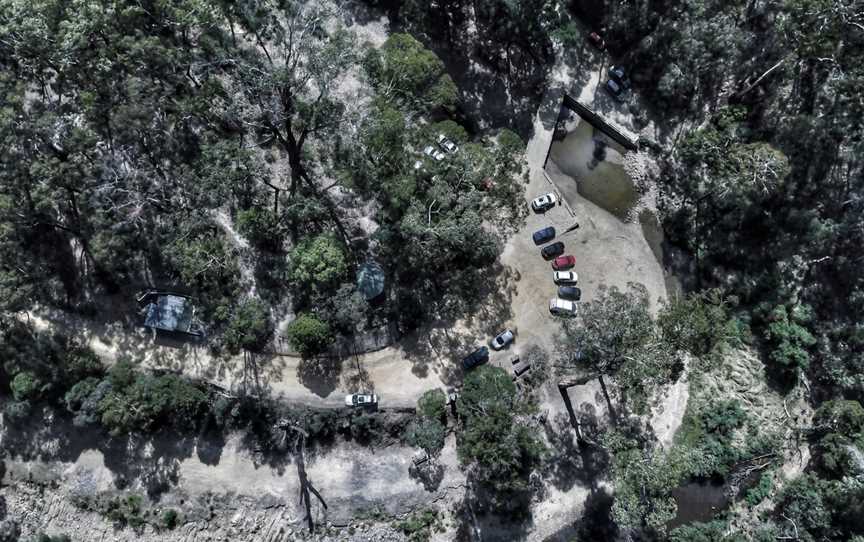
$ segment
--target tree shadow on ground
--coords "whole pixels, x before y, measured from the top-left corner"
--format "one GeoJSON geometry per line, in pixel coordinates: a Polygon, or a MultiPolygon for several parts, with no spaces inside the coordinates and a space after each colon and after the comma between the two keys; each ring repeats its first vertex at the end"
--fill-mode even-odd
{"type": "MultiPolygon", "coordinates": [[[[618,529],[612,517],[613,497],[603,490],[597,490],[590,493],[585,503],[582,518],[575,523],[576,540],[592,541],[611,540],[618,540],[618,529]]],[[[571,535],[567,540],[573,540],[571,535]]]]}
{"type": "Polygon", "coordinates": [[[115,475],[114,484],[119,489],[141,487],[152,501],[158,501],[160,497],[179,481],[179,468],[182,461],[192,457],[195,452],[197,438],[178,431],[164,430],[148,436],[131,435],[110,439],[102,449],[104,465],[115,475]]]}
{"type": "Polygon", "coordinates": [[[456,83],[462,95],[463,122],[470,123],[473,131],[507,128],[513,129],[524,138],[531,132],[532,118],[543,95],[543,84],[549,73],[550,63],[540,62],[518,48],[511,48],[512,57],[505,61],[499,57],[498,51],[485,51],[481,43],[470,40],[470,32],[457,32],[452,35],[455,41],[434,39],[427,35],[421,39],[444,61],[446,70],[456,83]]]}
{"type": "MultiPolygon", "coordinates": [[[[433,369],[445,384],[451,385],[461,382],[463,375],[461,360],[478,348],[488,344],[491,339],[506,328],[507,324],[514,316],[512,308],[513,299],[517,292],[517,271],[497,263],[483,271],[484,280],[472,281],[470,292],[462,297],[458,291],[453,294],[468,302],[450,308],[438,314],[438,320],[434,323],[403,337],[400,344],[406,359],[412,363],[412,372],[423,379],[433,369]]],[[[518,336],[518,330],[513,330],[518,336]]]]}
{"type": "Polygon", "coordinates": [[[365,363],[359,356],[352,356],[343,360],[342,383],[343,387],[353,393],[368,392],[375,392],[375,382],[371,379],[365,363]]]}
{"type": "Polygon", "coordinates": [[[342,359],[336,357],[324,356],[319,356],[310,358],[302,358],[298,367],[297,372],[299,380],[303,386],[316,395],[323,398],[328,396],[337,388],[342,370],[342,359]]]}
{"type": "Polygon", "coordinates": [[[19,423],[6,425],[3,446],[9,453],[9,460],[30,462],[34,461],[43,462],[48,473],[55,467],[51,463],[58,462],[57,468],[63,467],[63,476],[69,478],[68,483],[72,490],[91,491],[92,482],[87,465],[81,465],[73,474],[69,469],[69,464],[77,463],[84,452],[95,449],[102,454],[102,462],[113,476],[114,485],[119,489],[131,487],[141,488],[154,502],[179,481],[179,464],[197,452],[202,462],[212,465],[218,464],[225,444],[224,437],[218,432],[203,433],[197,436],[188,429],[165,427],[151,433],[111,436],[99,426],[74,426],[70,417],[58,411],[51,418],[51,423],[45,424],[44,412],[40,409],[34,416],[19,423]]]}
{"type": "Polygon", "coordinates": [[[435,459],[431,459],[419,465],[412,464],[409,468],[409,474],[410,478],[419,481],[423,486],[426,491],[431,492],[435,491],[439,488],[444,476],[446,467],[435,459]]]}
{"type": "Polygon", "coordinates": [[[469,490],[465,494],[460,513],[454,516],[458,523],[455,540],[510,541],[527,540],[532,520],[530,509],[530,496],[526,494],[525,498],[517,498],[507,504],[509,509],[496,512],[477,510],[478,504],[490,501],[474,494],[469,490]]]}
{"type": "MultiPolygon", "coordinates": [[[[577,484],[585,487],[596,488],[598,482],[608,468],[609,457],[601,448],[585,443],[580,445],[577,441],[576,434],[566,414],[560,413],[544,426],[545,435],[551,449],[551,459],[547,462],[544,474],[544,478],[556,488],[562,491],[568,491],[577,484]]],[[[584,425],[582,413],[577,413],[580,421],[584,425]]]]}

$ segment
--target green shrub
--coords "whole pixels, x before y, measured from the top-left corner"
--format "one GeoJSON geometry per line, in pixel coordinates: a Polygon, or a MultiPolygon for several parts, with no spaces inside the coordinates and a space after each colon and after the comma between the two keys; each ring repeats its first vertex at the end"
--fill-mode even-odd
{"type": "Polygon", "coordinates": [[[304,357],[311,357],[322,352],[329,344],[333,342],[334,338],[328,325],[313,315],[309,314],[300,314],[294,321],[289,324],[286,330],[287,337],[291,345],[304,357]]]}
{"type": "Polygon", "coordinates": [[[331,235],[320,235],[314,238],[304,240],[291,251],[289,273],[290,279],[299,286],[320,288],[332,286],[345,277],[348,271],[348,265],[343,248],[337,239],[331,235]]]}
{"type": "Polygon", "coordinates": [[[124,498],[116,498],[108,502],[103,511],[104,515],[116,524],[122,526],[129,526],[133,528],[141,528],[145,523],[145,519],[142,514],[142,509],[143,499],[138,495],[130,495],[124,498]]]}
{"type": "Polygon", "coordinates": [[[154,376],[147,374],[137,374],[130,385],[122,387],[113,387],[99,403],[98,407],[103,425],[115,436],[136,431],[147,431],[161,423],[171,422],[178,426],[193,425],[204,411],[207,399],[206,394],[182,377],[175,375],[154,376]]]}
{"type": "Polygon", "coordinates": [[[421,418],[413,422],[409,427],[406,439],[410,445],[420,448],[425,451],[428,455],[433,456],[438,454],[445,444],[446,433],[446,429],[439,419],[433,418],[421,418]]]}
{"type": "Polygon", "coordinates": [[[242,350],[258,351],[264,347],[272,335],[273,329],[269,311],[265,304],[258,300],[251,299],[243,302],[235,312],[228,324],[223,336],[223,340],[228,351],[234,354],[238,353],[242,350]]]}
{"type": "Polygon", "coordinates": [[[252,207],[238,212],[236,220],[238,232],[250,241],[253,245],[270,250],[274,250],[278,249],[281,243],[281,233],[277,218],[270,209],[262,207],[252,207]]]}
{"type": "Polygon", "coordinates": [[[772,471],[766,471],[761,476],[758,483],[753,487],[749,489],[745,497],[746,501],[750,506],[754,506],[760,503],[771,494],[774,483],[774,476],[772,471]]]}
{"type": "Polygon", "coordinates": [[[413,512],[404,519],[395,523],[394,527],[404,533],[410,542],[425,542],[431,539],[432,531],[442,532],[443,528],[440,523],[440,518],[438,512],[432,509],[424,509],[413,512]]]}
{"type": "Polygon", "coordinates": [[[17,401],[37,400],[43,383],[31,372],[25,371],[15,375],[10,385],[13,396],[17,401]]]}
{"type": "Polygon", "coordinates": [[[176,510],[169,508],[163,512],[161,518],[161,522],[163,527],[170,530],[175,528],[179,523],[179,516],[176,510]]]}
{"type": "Polygon", "coordinates": [[[441,389],[433,389],[425,392],[418,400],[418,412],[425,417],[434,420],[443,420],[446,414],[446,395],[441,389]]]}
{"type": "Polygon", "coordinates": [[[770,314],[765,332],[765,336],[771,346],[770,359],[781,367],[788,370],[803,370],[808,369],[811,357],[808,349],[816,343],[816,339],[804,325],[809,319],[807,310],[797,308],[791,311],[782,305],[778,305],[770,314]]]}

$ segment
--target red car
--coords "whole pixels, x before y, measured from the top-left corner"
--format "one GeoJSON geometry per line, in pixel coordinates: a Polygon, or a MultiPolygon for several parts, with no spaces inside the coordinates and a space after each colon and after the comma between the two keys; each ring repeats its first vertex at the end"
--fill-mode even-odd
{"type": "Polygon", "coordinates": [[[605,41],[599,34],[595,32],[591,32],[588,37],[588,40],[596,47],[601,51],[605,49],[605,41]]]}
{"type": "Polygon", "coordinates": [[[571,255],[564,255],[556,258],[552,263],[552,268],[555,270],[559,270],[568,269],[574,266],[576,262],[575,256],[571,255]]]}

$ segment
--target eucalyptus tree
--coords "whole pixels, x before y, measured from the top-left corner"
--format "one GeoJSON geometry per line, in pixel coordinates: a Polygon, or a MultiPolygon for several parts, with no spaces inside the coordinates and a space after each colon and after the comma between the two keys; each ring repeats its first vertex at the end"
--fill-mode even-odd
{"type": "MultiPolygon", "coordinates": [[[[353,35],[344,29],[339,21],[339,8],[330,1],[308,3],[264,0],[255,4],[254,14],[248,10],[240,22],[247,35],[234,58],[229,59],[233,65],[227,85],[233,92],[233,101],[227,105],[228,113],[239,119],[245,129],[269,142],[274,142],[287,156],[289,169],[288,198],[293,199],[302,185],[326,206],[330,216],[346,245],[350,237],[339,216],[336,206],[323,192],[314,178],[315,170],[310,161],[311,142],[315,140],[318,145],[326,146],[325,135],[339,128],[344,106],[334,93],[357,59],[353,35]]],[[[271,185],[278,193],[282,188],[271,185]]]]}
{"type": "MultiPolygon", "coordinates": [[[[637,412],[644,412],[653,391],[661,385],[671,382],[681,362],[674,347],[663,338],[650,313],[648,295],[644,285],[630,283],[626,291],[602,286],[591,301],[580,303],[578,319],[562,321],[560,367],[567,377],[587,372],[598,377],[612,417],[617,418],[604,377],[612,377],[620,393],[621,403],[637,412]]],[[[558,386],[568,387],[569,382],[565,379],[558,386]]]]}

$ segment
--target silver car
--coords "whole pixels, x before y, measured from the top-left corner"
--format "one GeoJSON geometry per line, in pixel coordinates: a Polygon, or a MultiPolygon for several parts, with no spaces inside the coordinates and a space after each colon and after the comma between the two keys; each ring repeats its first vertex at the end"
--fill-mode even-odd
{"type": "Polygon", "coordinates": [[[441,151],[434,148],[434,147],[430,145],[424,148],[424,154],[433,159],[437,161],[440,161],[444,159],[446,155],[441,151]]]}
{"type": "Polygon", "coordinates": [[[364,407],[377,405],[378,401],[377,395],[373,394],[354,394],[345,396],[345,405],[349,407],[364,407]]]}
{"type": "Polygon", "coordinates": [[[495,350],[500,350],[508,345],[513,342],[514,338],[514,333],[510,329],[506,329],[494,338],[490,343],[491,347],[495,350]]]}
{"type": "Polygon", "coordinates": [[[457,145],[443,134],[439,134],[437,139],[437,143],[446,151],[451,154],[455,153],[458,149],[457,145]]]}

